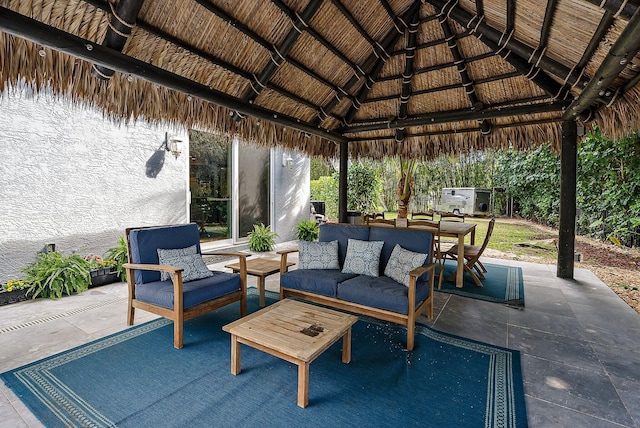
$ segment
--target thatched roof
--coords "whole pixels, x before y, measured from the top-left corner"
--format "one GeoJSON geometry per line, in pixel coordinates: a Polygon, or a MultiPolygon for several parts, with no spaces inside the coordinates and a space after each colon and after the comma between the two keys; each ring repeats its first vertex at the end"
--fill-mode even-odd
{"type": "Polygon", "coordinates": [[[640,17],[638,0],[187,0],[118,0],[0,0],[0,90],[23,79],[38,89],[49,87],[55,92],[99,107],[110,117],[123,121],[141,117],[151,121],[162,120],[238,136],[258,144],[287,146],[314,155],[338,157],[340,143],[349,142],[350,156],[380,157],[384,154],[431,158],[441,154],[486,148],[525,147],[550,141],[558,145],[561,121],[575,118],[588,127],[594,120],[609,135],[616,136],[638,127],[640,96],[640,17]]]}

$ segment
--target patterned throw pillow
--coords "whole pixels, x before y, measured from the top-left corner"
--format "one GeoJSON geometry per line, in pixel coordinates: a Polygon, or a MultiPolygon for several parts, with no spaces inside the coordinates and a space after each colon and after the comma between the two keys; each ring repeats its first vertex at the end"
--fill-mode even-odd
{"type": "Polygon", "coordinates": [[[340,269],[338,255],[338,240],[334,241],[326,242],[316,242],[300,241],[298,246],[299,248],[299,269],[340,269]]]}
{"type": "Polygon", "coordinates": [[[422,266],[427,258],[427,254],[418,253],[407,250],[396,244],[393,250],[384,272],[384,275],[391,278],[400,283],[408,287],[409,285],[409,272],[418,267],[422,266]]]}
{"type": "Polygon", "coordinates": [[[346,255],[342,273],[350,273],[370,276],[375,277],[379,277],[379,268],[380,254],[385,241],[365,241],[349,239],[348,242],[346,255]]]}
{"type": "MultiPolygon", "coordinates": [[[[180,267],[184,269],[182,276],[183,282],[186,282],[213,276],[213,274],[207,267],[200,254],[198,254],[196,245],[179,249],[158,249],[159,264],[180,267]]],[[[166,272],[161,272],[161,281],[171,280],[172,275],[166,272]]]]}

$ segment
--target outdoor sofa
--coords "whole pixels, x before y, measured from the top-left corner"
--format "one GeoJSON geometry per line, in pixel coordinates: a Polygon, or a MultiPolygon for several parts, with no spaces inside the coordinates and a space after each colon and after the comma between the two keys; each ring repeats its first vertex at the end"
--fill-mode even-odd
{"type": "Polygon", "coordinates": [[[433,252],[433,234],[425,230],[327,223],[319,226],[319,243],[310,243],[300,240],[298,248],[279,251],[281,261],[280,298],[293,297],[407,326],[407,349],[412,350],[414,346],[415,319],[425,310],[429,319],[433,317],[433,298],[435,266],[432,262],[433,252]],[[293,252],[299,252],[298,269],[286,271],[287,255],[293,252]],[[397,244],[400,248],[391,258],[397,244]],[[378,252],[379,260],[375,258],[378,252]]]}

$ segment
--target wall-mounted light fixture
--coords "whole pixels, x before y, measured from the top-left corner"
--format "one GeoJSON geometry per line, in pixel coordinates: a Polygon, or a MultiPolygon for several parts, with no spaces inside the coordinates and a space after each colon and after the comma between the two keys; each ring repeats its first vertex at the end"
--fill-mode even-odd
{"type": "Polygon", "coordinates": [[[289,153],[284,151],[282,161],[282,166],[288,170],[292,170],[293,166],[293,159],[289,153]]]}
{"type": "Polygon", "coordinates": [[[183,140],[175,137],[169,137],[168,133],[165,133],[165,139],[164,146],[165,150],[172,153],[176,159],[181,155],[182,149],[183,140]]]}

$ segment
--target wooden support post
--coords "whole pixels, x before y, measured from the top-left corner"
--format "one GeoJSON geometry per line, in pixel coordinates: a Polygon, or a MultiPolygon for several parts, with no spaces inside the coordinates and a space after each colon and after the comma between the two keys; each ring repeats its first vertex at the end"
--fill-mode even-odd
{"type": "Polygon", "coordinates": [[[340,154],[339,177],[339,223],[347,223],[347,190],[348,182],[347,184],[348,164],[348,143],[340,143],[340,154]]]}
{"type": "Polygon", "coordinates": [[[577,128],[575,120],[565,120],[562,124],[561,163],[560,190],[560,207],[559,230],[558,256],[557,265],[557,277],[564,278],[573,279],[574,271],[575,232],[576,216],[576,187],[577,153],[577,128]]]}

